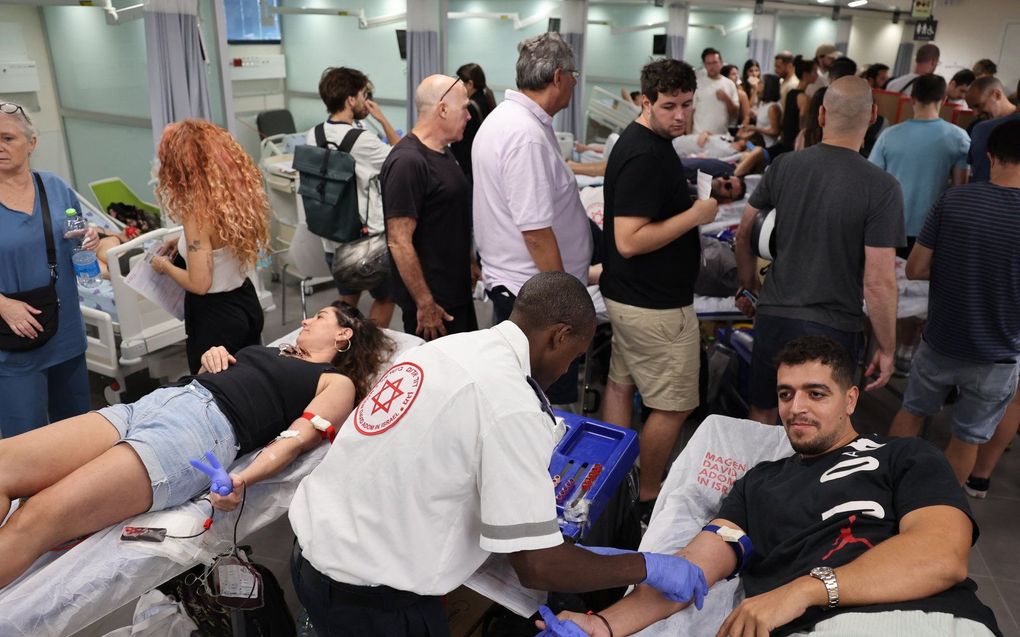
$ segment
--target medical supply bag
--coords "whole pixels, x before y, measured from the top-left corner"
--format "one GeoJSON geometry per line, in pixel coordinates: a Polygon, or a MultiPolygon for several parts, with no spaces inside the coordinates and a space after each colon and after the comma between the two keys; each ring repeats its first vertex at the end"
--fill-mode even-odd
{"type": "Polygon", "coordinates": [[[364,129],[350,128],[338,146],[326,140],[324,123],[314,128],[316,145],[302,145],[295,148],[293,167],[300,175],[298,193],[302,197],[308,229],[314,234],[338,242],[348,242],[362,237],[364,225],[359,209],[354,157],[350,152],[359,135],[365,133],[364,129]]]}

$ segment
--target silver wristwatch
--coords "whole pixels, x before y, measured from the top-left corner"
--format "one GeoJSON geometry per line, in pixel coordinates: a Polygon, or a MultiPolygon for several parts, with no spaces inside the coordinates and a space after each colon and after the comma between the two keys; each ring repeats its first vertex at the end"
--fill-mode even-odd
{"type": "Polygon", "coordinates": [[[826,567],[814,567],[808,575],[821,581],[825,586],[828,598],[828,609],[837,607],[840,601],[838,586],[835,574],[832,568],[826,567]]]}

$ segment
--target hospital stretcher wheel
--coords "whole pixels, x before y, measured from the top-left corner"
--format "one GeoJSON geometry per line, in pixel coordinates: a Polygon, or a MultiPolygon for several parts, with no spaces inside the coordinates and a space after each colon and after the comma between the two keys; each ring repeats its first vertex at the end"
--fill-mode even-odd
{"type": "Polygon", "coordinates": [[[104,388],[104,397],[109,405],[119,404],[122,403],[123,387],[116,382],[114,382],[104,388]]]}

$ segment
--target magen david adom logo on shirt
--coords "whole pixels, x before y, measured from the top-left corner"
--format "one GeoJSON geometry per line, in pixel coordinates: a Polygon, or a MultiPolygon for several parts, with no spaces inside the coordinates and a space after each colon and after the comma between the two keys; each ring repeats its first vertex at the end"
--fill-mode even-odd
{"type": "Polygon", "coordinates": [[[395,426],[411,407],[420,392],[424,377],[423,370],[418,365],[408,362],[401,362],[391,367],[375,385],[357,408],[353,424],[359,432],[365,435],[376,435],[381,434],[395,426]]]}

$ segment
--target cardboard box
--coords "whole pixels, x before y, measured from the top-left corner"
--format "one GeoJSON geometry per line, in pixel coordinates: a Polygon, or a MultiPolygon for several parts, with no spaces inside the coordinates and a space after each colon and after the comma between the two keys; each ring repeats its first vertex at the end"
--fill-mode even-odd
{"type": "Polygon", "coordinates": [[[452,637],[473,637],[480,636],[480,630],[482,619],[486,611],[492,606],[493,602],[472,590],[461,586],[444,597],[443,602],[452,637]]]}

